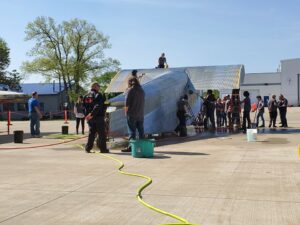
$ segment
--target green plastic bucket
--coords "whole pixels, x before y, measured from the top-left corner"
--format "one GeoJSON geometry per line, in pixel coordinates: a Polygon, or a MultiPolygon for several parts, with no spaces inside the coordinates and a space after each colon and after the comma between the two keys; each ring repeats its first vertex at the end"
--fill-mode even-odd
{"type": "Polygon", "coordinates": [[[139,140],[130,140],[131,152],[132,156],[136,158],[152,158],[153,156],[155,140],[151,139],[141,139],[139,140]]]}

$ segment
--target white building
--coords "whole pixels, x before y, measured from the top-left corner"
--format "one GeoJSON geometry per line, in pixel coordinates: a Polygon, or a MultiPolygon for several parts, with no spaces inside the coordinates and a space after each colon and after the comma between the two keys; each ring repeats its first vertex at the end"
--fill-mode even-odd
{"type": "Polygon", "coordinates": [[[260,94],[266,103],[270,97],[274,94],[278,97],[281,93],[288,99],[289,105],[298,106],[300,105],[300,58],[297,59],[293,59],[281,60],[281,71],[268,73],[246,73],[243,81],[240,87],[241,93],[246,90],[250,92],[251,102],[256,102],[256,96],[260,94]]]}

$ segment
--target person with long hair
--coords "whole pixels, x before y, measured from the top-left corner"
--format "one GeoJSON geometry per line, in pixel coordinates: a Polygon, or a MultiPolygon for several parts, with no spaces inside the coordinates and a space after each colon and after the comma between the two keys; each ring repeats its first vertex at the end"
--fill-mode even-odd
{"type": "Polygon", "coordinates": [[[82,134],[84,134],[85,124],[84,105],[83,107],[83,97],[84,96],[80,95],[77,100],[74,107],[74,112],[76,120],[76,133],[79,134],[79,126],[81,122],[82,134]]]}
{"type": "MultiPolygon", "coordinates": [[[[139,139],[143,139],[144,137],[144,111],[145,97],[145,93],[138,80],[136,77],[133,76],[129,78],[128,83],[128,87],[126,95],[125,104],[125,111],[127,119],[127,123],[129,135],[129,140],[134,139],[136,139],[136,131],[137,129],[139,135],[139,139]]],[[[121,151],[126,152],[130,152],[131,150],[130,145],[129,147],[121,151]]]]}

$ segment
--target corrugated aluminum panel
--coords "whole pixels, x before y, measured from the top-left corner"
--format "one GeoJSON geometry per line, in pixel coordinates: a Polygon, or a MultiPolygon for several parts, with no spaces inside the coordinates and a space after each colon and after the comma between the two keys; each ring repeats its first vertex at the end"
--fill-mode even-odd
{"type": "MultiPolygon", "coordinates": [[[[122,70],[114,77],[105,92],[108,93],[114,93],[123,92],[125,91],[127,87],[127,83],[128,79],[131,75],[132,70],[122,70]]],[[[142,70],[138,70],[138,74],[137,75],[139,78],[141,84],[144,84],[165,74],[169,72],[169,70],[161,69],[144,69],[142,70]]]]}
{"type": "MultiPolygon", "coordinates": [[[[223,90],[238,89],[244,78],[244,67],[241,65],[234,65],[230,66],[217,66],[195,67],[160,69],[138,70],[138,76],[145,91],[145,119],[144,123],[145,133],[151,134],[156,133],[170,132],[174,130],[178,122],[176,117],[177,103],[181,96],[190,92],[189,97],[189,103],[193,109],[194,115],[198,113],[201,105],[201,101],[198,93],[211,89],[223,90]]],[[[111,132],[114,136],[125,135],[127,132],[126,118],[122,106],[124,106],[125,96],[126,95],[122,94],[110,100],[111,104],[119,107],[116,111],[111,113],[111,117],[110,128],[111,132]]],[[[127,88],[127,82],[128,78],[131,74],[131,70],[124,70],[116,75],[105,92],[124,92],[127,88]]]]}
{"type": "MultiPolygon", "coordinates": [[[[186,73],[189,77],[196,90],[201,90],[214,89],[218,90],[229,89],[235,89],[239,88],[244,79],[245,73],[243,65],[228,65],[224,66],[213,66],[191,67],[174,68],[162,69],[144,69],[138,70],[138,76],[142,85],[148,82],[171,72],[175,74],[176,73],[186,73]]],[[[106,91],[107,93],[112,92],[124,92],[127,87],[127,81],[131,74],[131,70],[122,70],[117,74],[111,82],[106,91]]]]}
{"type": "Polygon", "coordinates": [[[198,90],[205,90],[209,89],[218,90],[233,89],[237,89],[240,87],[241,81],[243,81],[245,74],[243,65],[230,65],[228,66],[214,66],[194,67],[186,68],[186,72],[194,86],[198,90]]]}
{"type": "MultiPolygon", "coordinates": [[[[149,134],[156,133],[169,132],[174,130],[177,124],[177,119],[176,115],[177,107],[177,102],[183,94],[187,92],[186,86],[187,88],[188,79],[187,75],[183,71],[175,73],[170,71],[168,73],[143,85],[142,86],[145,92],[145,108],[144,125],[145,133],[149,134]]],[[[109,100],[112,106],[117,106],[120,108],[116,111],[111,113],[110,130],[113,135],[124,135],[127,127],[125,114],[122,106],[122,102],[124,106],[125,94],[121,94],[121,95],[109,100]]],[[[190,99],[193,101],[191,102],[196,103],[196,97],[190,99]]],[[[200,109],[200,105],[196,107],[200,109]]]]}

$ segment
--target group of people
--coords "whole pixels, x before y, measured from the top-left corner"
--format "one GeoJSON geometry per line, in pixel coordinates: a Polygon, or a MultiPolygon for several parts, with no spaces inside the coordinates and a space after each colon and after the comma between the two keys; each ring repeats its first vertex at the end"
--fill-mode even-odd
{"type": "MultiPolygon", "coordinates": [[[[223,97],[223,99],[219,98],[216,99],[212,90],[208,90],[206,95],[203,99],[203,103],[199,115],[205,130],[209,128],[209,124],[212,129],[223,127],[228,128],[226,127],[232,128],[235,123],[240,124],[240,112],[243,111],[242,116],[242,122],[241,131],[246,132],[247,128],[252,128],[250,113],[251,111],[255,113],[254,123],[256,127],[261,127],[265,127],[265,118],[264,120],[265,104],[260,95],[256,97],[257,101],[254,108],[251,104],[250,95],[248,91],[244,91],[243,95],[244,97],[242,101],[237,97],[228,95],[223,97]],[[259,126],[260,120],[263,123],[259,126]]],[[[286,115],[288,103],[287,99],[281,94],[278,101],[276,99],[276,95],[272,95],[271,100],[267,103],[270,120],[269,127],[276,127],[276,120],[279,109],[281,123],[281,127],[288,127],[286,115]]],[[[188,103],[188,96],[184,95],[179,99],[177,107],[177,116],[179,123],[174,132],[180,136],[186,136],[186,116],[188,113],[187,107],[188,103]]]]}
{"type": "MultiPolygon", "coordinates": [[[[100,84],[96,82],[91,85],[91,90],[88,94],[84,96],[80,96],[74,108],[74,111],[76,115],[76,130],[78,134],[79,123],[81,120],[82,124],[82,129],[84,129],[84,118],[87,122],[89,127],[89,133],[87,143],[85,146],[85,150],[88,154],[93,147],[97,134],[98,136],[96,143],[101,153],[108,153],[109,151],[106,144],[107,136],[106,132],[105,115],[107,107],[105,95],[100,92],[100,84]]],[[[140,140],[144,137],[144,128],[143,124],[144,120],[144,99],[145,95],[137,77],[137,71],[133,69],[131,77],[128,80],[128,87],[126,92],[125,109],[125,113],[127,118],[127,122],[129,134],[129,139],[136,139],[136,130],[138,131],[140,140]]],[[[126,152],[132,151],[130,147],[129,147],[122,151],[126,152]]]]}
{"type": "MultiPolygon", "coordinates": [[[[76,119],[76,133],[79,134],[79,127],[81,122],[82,134],[84,134],[85,122],[86,120],[89,127],[89,133],[87,142],[85,146],[85,152],[90,153],[97,135],[98,137],[96,143],[101,153],[108,153],[109,151],[106,144],[107,136],[106,132],[105,115],[107,107],[105,95],[100,92],[100,84],[96,82],[91,85],[91,91],[85,96],[80,95],[74,107],[74,112],[76,119]]],[[[128,87],[126,92],[125,109],[129,134],[129,139],[136,139],[136,130],[138,131],[140,140],[144,137],[144,109],[145,93],[141,86],[137,76],[137,70],[133,70],[131,76],[128,80],[128,87]]],[[[42,116],[40,109],[37,92],[33,92],[31,97],[28,102],[31,133],[32,137],[40,137],[40,120],[42,116]]],[[[131,151],[130,146],[122,151],[131,151]]]]}
{"type": "MultiPolygon", "coordinates": [[[[97,141],[97,145],[102,153],[109,153],[106,143],[106,132],[105,115],[107,107],[105,95],[100,92],[100,84],[96,82],[91,85],[91,91],[85,96],[80,95],[74,107],[74,112],[76,119],[76,133],[79,134],[79,127],[81,122],[82,134],[84,134],[85,122],[86,120],[89,127],[88,140],[84,150],[89,153],[93,147],[96,136],[98,135],[97,141]]],[[[248,91],[243,92],[244,98],[242,101],[229,95],[225,96],[222,100],[221,98],[216,99],[212,90],[208,90],[206,95],[203,99],[203,104],[200,113],[203,117],[203,124],[205,129],[207,129],[210,121],[211,128],[215,130],[215,114],[216,118],[217,127],[231,127],[235,120],[240,121],[241,104],[243,107],[243,117],[242,130],[245,132],[247,128],[251,128],[250,112],[253,111],[248,91]]],[[[145,93],[140,84],[137,74],[137,70],[133,70],[128,81],[128,87],[125,93],[125,111],[129,135],[129,139],[136,139],[136,130],[138,131],[140,139],[144,138],[144,115],[145,93]]],[[[276,127],[276,121],[279,109],[281,123],[281,127],[288,127],[286,116],[288,103],[287,99],[281,94],[277,102],[275,94],[268,102],[268,107],[270,119],[269,127],[276,127]]],[[[39,108],[38,96],[37,92],[33,92],[28,102],[29,110],[31,137],[40,137],[40,121],[42,114],[39,108]]],[[[186,116],[188,112],[188,95],[184,95],[178,102],[177,116],[179,121],[179,125],[175,128],[175,132],[181,136],[186,136],[186,116]]],[[[265,105],[261,96],[257,96],[256,113],[255,119],[256,121],[256,127],[265,127],[264,113],[265,105]],[[263,123],[259,126],[260,119],[263,123]]],[[[130,146],[122,151],[131,151],[130,146]]]]}
{"type": "MultiPolygon", "coordinates": [[[[108,105],[105,102],[106,100],[104,95],[100,93],[100,87],[99,83],[93,83],[91,87],[91,91],[87,95],[83,97],[82,103],[84,114],[85,119],[89,126],[89,131],[88,140],[84,150],[89,153],[93,147],[96,136],[98,134],[97,145],[101,153],[108,153],[109,151],[106,145],[106,134],[105,115],[106,109],[108,105]]],[[[129,135],[129,140],[136,139],[136,131],[138,131],[139,136],[140,140],[144,138],[144,109],[145,95],[144,91],[141,86],[137,76],[137,70],[133,70],[131,76],[128,80],[128,87],[125,93],[125,112],[127,120],[128,129],[129,135]]],[[[121,150],[124,152],[130,152],[131,150],[130,146],[126,147],[128,148],[121,150]]],[[[79,121],[77,122],[76,128],[78,132],[79,121]]]]}
{"type": "MultiPolygon", "coordinates": [[[[257,99],[256,107],[253,108],[251,105],[251,101],[249,97],[249,91],[243,92],[244,98],[240,103],[242,104],[243,108],[243,115],[242,130],[245,132],[247,128],[251,128],[251,123],[250,114],[251,110],[256,112],[254,122],[255,120],[256,127],[265,127],[264,113],[265,111],[265,103],[260,95],[256,97],[257,99]],[[259,126],[260,119],[263,123],[259,126]]],[[[270,120],[269,127],[274,126],[272,127],[276,127],[276,121],[277,115],[279,110],[281,122],[281,127],[288,127],[286,116],[288,103],[287,99],[281,94],[278,101],[276,99],[276,95],[272,95],[271,100],[267,103],[269,114],[270,120]]],[[[219,127],[224,125],[224,120],[227,127],[226,120],[226,114],[228,118],[228,121],[232,121],[232,112],[233,108],[230,96],[229,95],[224,97],[223,101],[220,99],[217,100],[216,106],[217,124],[219,127]]]]}
{"type": "MultiPolygon", "coordinates": [[[[272,96],[268,103],[268,108],[270,120],[269,127],[273,126],[273,128],[276,128],[276,121],[278,114],[278,110],[280,115],[281,127],[287,128],[288,126],[286,115],[287,114],[288,100],[281,94],[279,97],[278,102],[276,99],[276,95],[272,95],[272,96]]],[[[261,118],[263,124],[259,127],[265,127],[264,112],[264,103],[261,97],[262,96],[257,96],[258,101],[257,108],[257,115],[256,119],[257,119],[256,125],[258,126],[259,122],[259,118],[261,118]]]]}

